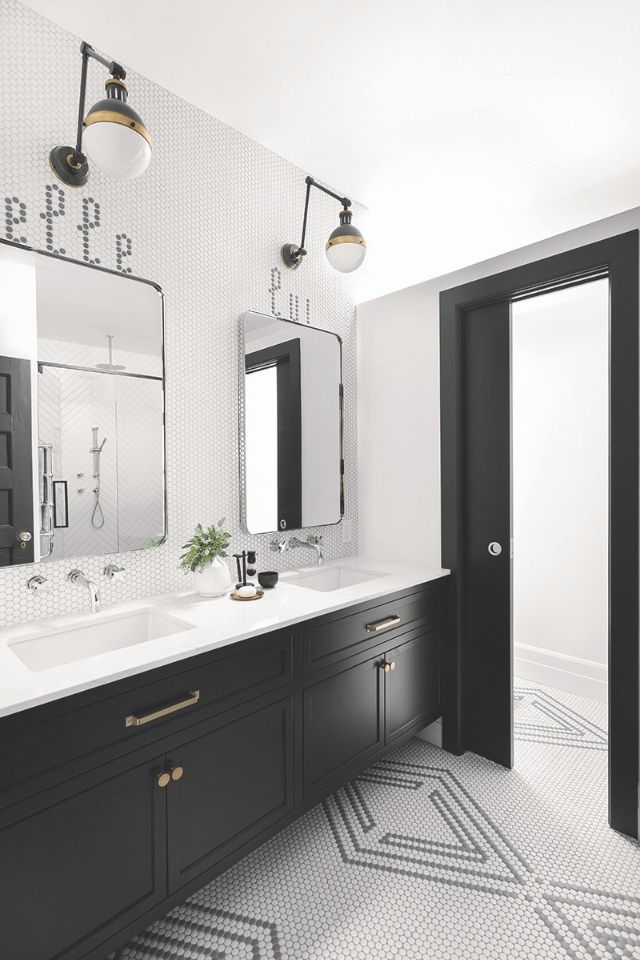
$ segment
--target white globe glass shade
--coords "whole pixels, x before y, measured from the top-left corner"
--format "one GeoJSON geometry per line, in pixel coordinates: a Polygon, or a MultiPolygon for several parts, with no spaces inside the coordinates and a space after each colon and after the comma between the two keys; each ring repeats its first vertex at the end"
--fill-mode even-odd
{"type": "Polygon", "coordinates": [[[143,174],[149,165],[151,157],[151,147],[147,140],[133,129],[123,124],[110,121],[101,121],[87,125],[83,134],[83,148],[91,160],[104,172],[119,179],[133,179],[143,174]]]}
{"type": "Polygon", "coordinates": [[[363,243],[347,242],[340,242],[327,247],[326,252],[327,259],[333,268],[342,273],[349,273],[354,271],[360,267],[364,260],[366,252],[366,247],[363,243]]]}

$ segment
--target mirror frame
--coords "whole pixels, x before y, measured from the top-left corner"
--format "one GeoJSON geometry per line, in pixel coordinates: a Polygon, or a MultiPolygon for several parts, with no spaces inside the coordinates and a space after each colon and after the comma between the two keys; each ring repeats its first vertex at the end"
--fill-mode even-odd
{"type": "MultiPolygon", "coordinates": [[[[160,304],[161,351],[162,373],[162,439],[163,449],[162,453],[163,475],[163,512],[164,530],[162,538],[153,546],[138,547],[122,553],[135,553],[153,549],[163,545],[167,540],[168,534],[167,455],[166,426],[167,414],[166,391],[166,326],[165,295],[163,289],[157,282],[132,274],[125,274],[120,271],[100,265],[88,263],[69,257],[47,251],[25,244],[0,238],[0,250],[4,247],[22,250],[50,259],[57,260],[87,268],[123,279],[145,284],[154,288],[159,295],[160,304]]],[[[39,565],[47,562],[46,559],[30,561],[20,566],[39,565]]],[[[108,556],[117,556],[122,554],[117,553],[92,554],[91,557],[108,556]]],[[[66,562],[74,557],[60,557],[56,562],[66,562]]]]}
{"type": "Polygon", "coordinates": [[[240,520],[242,531],[251,536],[285,535],[296,530],[312,529],[336,526],[341,523],[345,515],[345,496],[344,485],[345,467],[344,444],[344,391],[343,368],[343,339],[333,331],[254,310],[248,310],[239,316],[238,359],[238,437],[239,451],[238,460],[239,480],[240,520]],[[245,427],[246,395],[245,383],[246,369],[246,361],[245,320],[250,313],[267,319],[289,324],[291,328],[312,329],[336,338],[339,349],[339,454],[340,514],[339,519],[332,523],[316,524],[283,530],[252,532],[248,530],[246,514],[246,431],[245,427]]]}

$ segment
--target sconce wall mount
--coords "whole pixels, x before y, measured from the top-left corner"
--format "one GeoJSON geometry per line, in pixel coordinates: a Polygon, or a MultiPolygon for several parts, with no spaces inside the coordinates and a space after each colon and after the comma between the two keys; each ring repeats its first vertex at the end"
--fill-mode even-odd
{"type": "Polygon", "coordinates": [[[281,248],[281,255],[284,263],[290,269],[297,269],[307,254],[305,244],[310,194],[312,186],[338,201],[343,207],[339,215],[340,223],[331,234],[326,245],[326,255],[332,266],[340,272],[352,272],[360,266],[366,254],[366,242],[360,230],[352,223],[351,200],[338,194],[319,183],[308,175],[305,179],[306,191],[301,241],[299,245],[288,243],[281,248]]]}
{"type": "Polygon", "coordinates": [[[91,45],[83,41],[81,47],[82,63],[76,139],[76,146],[58,146],[51,151],[49,157],[50,166],[57,177],[69,186],[80,187],[86,185],[89,175],[89,164],[83,148],[83,139],[90,157],[106,172],[121,178],[130,179],[139,175],[148,167],[151,155],[151,138],[139,115],[127,104],[128,92],[125,84],[126,72],[119,63],[109,60],[97,53],[91,45]],[[85,107],[88,65],[89,59],[94,59],[109,70],[110,76],[105,83],[106,97],[95,104],[85,116],[85,107]]]}

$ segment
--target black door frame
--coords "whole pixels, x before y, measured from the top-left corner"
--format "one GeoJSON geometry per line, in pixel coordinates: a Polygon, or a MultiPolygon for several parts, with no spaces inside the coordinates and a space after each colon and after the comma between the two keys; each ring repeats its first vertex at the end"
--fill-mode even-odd
{"type": "Polygon", "coordinates": [[[462,316],[469,308],[483,304],[518,299],[602,277],[608,277],[610,293],[609,328],[609,650],[609,823],[612,827],[632,837],[638,837],[639,709],[639,388],[639,248],[637,229],[441,292],[440,297],[442,564],[452,572],[449,585],[449,634],[444,661],[443,747],[456,755],[465,752],[464,712],[465,684],[465,634],[463,617],[465,536],[461,510],[465,468],[461,453],[464,427],[461,402],[462,316]]]}

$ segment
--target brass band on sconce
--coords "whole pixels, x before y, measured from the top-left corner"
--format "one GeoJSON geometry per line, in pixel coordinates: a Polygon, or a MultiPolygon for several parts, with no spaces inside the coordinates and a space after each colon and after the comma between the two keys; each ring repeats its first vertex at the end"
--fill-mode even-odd
{"type": "Polygon", "coordinates": [[[123,125],[134,130],[143,137],[151,145],[151,137],[148,131],[142,124],[111,110],[100,110],[89,113],[83,123],[84,128],[85,128],[96,122],[111,122],[123,125]]]}

